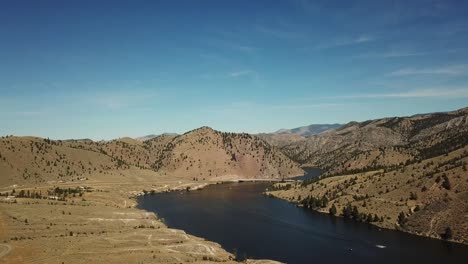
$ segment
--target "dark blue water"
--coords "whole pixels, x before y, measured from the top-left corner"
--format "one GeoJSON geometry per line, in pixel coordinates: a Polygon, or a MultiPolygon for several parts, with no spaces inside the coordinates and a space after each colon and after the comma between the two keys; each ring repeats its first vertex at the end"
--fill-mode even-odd
{"type": "Polygon", "coordinates": [[[182,229],[189,233],[221,244],[226,250],[253,258],[272,259],[289,263],[435,263],[465,263],[468,259],[468,247],[461,245],[412,235],[401,232],[380,229],[373,226],[318,213],[301,208],[282,200],[262,195],[263,190],[268,187],[268,183],[246,183],[239,183],[214,185],[198,191],[164,193],[144,196],[139,198],[139,207],[154,212],[164,219],[169,227],[182,229]],[[380,249],[378,245],[386,247],[380,249]]]}
{"type": "Polygon", "coordinates": [[[302,176],[300,176],[292,178],[290,179],[297,180],[306,180],[314,178],[320,176],[320,175],[323,171],[323,170],[316,168],[305,168],[306,173],[302,176]]]}

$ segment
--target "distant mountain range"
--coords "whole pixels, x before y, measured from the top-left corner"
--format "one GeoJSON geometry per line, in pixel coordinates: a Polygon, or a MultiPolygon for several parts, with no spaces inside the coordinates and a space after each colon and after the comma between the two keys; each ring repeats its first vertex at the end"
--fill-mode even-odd
{"type": "Polygon", "coordinates": [[[299,127],[291,129],[281,129],[275,132],[271,133],[265,133],[257,134],[256,136],[264,140],[270,144],[279,147],[283,147],[296,142],[300,142],[309,137],[322,133],[329,131],[333,131],[343,126],[342,124],[313,124],[307,126],[299,127]]]}
{"type": "Polygon", "coordinates": [[[152,139],[163,135],[175,136],[179,135],[176,133],[165,133],[161,134],[150,134],[145,136],[134,138],[139,141],[144,141],[152,139]]]}
{"type": "Polygon", "coordinates": [[[281,129],[273,133],[274,134],[294,134],[306,137],[307,136],[315,135],[325,131],[332,130],[340,128],[343,124],[314,124],[306,126],[290,129],[281,129]]]}

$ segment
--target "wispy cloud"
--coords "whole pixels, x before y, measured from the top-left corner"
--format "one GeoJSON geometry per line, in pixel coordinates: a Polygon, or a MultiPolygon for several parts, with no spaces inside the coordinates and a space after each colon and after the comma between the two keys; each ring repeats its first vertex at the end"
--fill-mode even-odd
{"type": "Polygon", "coordinates": [[[384,59],[399,58],[406,57],[423,56],[429,54],[426,52],[415,52],[395,51],[389,51],[391,52],[375,53],[369,53],[361,54],[354,56],[353,57],[353,58],[364,59],[377,59],[381,58],[384,59]]]}
{"type": "Polygon", "coordinates": [[[247,69],[243,69],[245,70],[240,70],[229,72],[219,73],[206,73],[194,75],[197,77],[203,79],[219,79],[234,78],[238,78],[250,76],[257,78],[259,75],[256,71],[247,69]]]}
{"type": "Polygon", "coordinates": [[[128,93],[108,94],[102,93],[93,95],[89,101],[90,103],[95,105],[99,107],[106,108],[112,110],[118,110],[130,107],[138,106],[142,106],[155,98],[156,94],[152,92],[144,92],[140,93],[128,93]]]}
{"type": "Polygon", "coordinates": [[[374,38],[370,36],[360,36],[348,42],[347,42],[342,43],[343,45],[354,44],[364,43],[372,41],[374,41],[374,38]]]}
{"type": "Polygon", "coordinates": [[[339,98],[362,99],[368,98],[371,99],[379,99],[379,98],[383,99],[388,98],[468,98],[468,86],[463,88],[443,88],[435,89],[437,88],[427,89],[420,89],[389,93],[360,94],[352,95],[337,96],[332,98],[339,98]]]}
{"type": "Polygon", "coordinates": [[[353,38],[341,39],[340,39],[326,43],[316,46],[316,49],[327,49],[345,46],[356,45],[358,45],[368,43],[376,40],[373,36],[367,35],[361,35],[353,38]]]}
{"type": "Polygon", "coordinates": [[[270,113],[273,111],[304,111],[318,109],[323,109],[353,105],[355,103],[304,103],[299,100],[285,103],[269,103],[267,104],[249,101],[243,101],[233,102],[229,104],[224,104],[221,106],[212,106],[205,109],[207,111],[212,112],[214,108],[218,111],[241,114],[247,112],[263,112],[270,113]]]}
{"type": "Polygon", "coordinates": [[[250,75],[255,73],[254,71],[250,70],[241,70],[243,71],[238,71],[232,72],[227,75],[230,77],[235,77],[233,78],[241,77],[246,75],[250,75]]]}
{"type": "Polygon", "coordinates": [[[394,71],[386,75],[388,76],[399,76],[422,75],[464,75],[468,74],[468,65],[454,65],[450,66],[435,68],[405,68],[394,71]]]}

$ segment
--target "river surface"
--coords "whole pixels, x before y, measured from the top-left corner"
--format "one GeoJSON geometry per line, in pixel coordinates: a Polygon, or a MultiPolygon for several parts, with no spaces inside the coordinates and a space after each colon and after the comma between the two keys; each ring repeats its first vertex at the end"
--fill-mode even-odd
{"type": "Polygon", "coordinates": [[[212,185],[198,191],[162,193],[139,197],[139,207],[152,212],[163,218],[169,227],[183,230],[190,234],[221,244],[225,249],[242,257],[262,259],[271,259],[289,263],[421,263],[465,263],[468,259],[468,246],[461,245],[412,235],[397,231],[383,230],[373,226],[315,212],[298,207],[283,200],[261,194],[270,183],[246,182],[212,185]]]}
{"type": "Polygon", "coordinates": [[[306,173],[302,176],[300,176],[292,178],[290,179],[297,180],[306,180],[320,176],[322,174],[323,170],[316,168],[305,168],[306,173]]]}

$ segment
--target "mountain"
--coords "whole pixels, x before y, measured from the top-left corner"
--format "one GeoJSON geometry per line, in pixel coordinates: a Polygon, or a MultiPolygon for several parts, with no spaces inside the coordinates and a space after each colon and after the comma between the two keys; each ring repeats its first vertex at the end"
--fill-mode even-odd
{"type": "Polygon", "coordinates": [[[303,171],[296,162],[292,161],[279,150],[258,138],[247,134],[224,133],[204,127],[189,132],[183,135],[165,134],[143,141],[130,138],[122,138],[106,142],[95,142],[91,140],[72,140],[60,141],[31,137],[16,137],[12,136],[0,138],[0,185],[27,184],[61,181],[67,182],[99,179],[119,175],[122,170],[135,170],[148,171],[192,179],[199,178],[218,180],[244,178],[280,178],[301,175],[303,171]]]}
{"type": "Polygon", "coordinates": [[[175,133],[164,133],[159,135],[153,134],[148,135],[144,136],[135,138],[137,140],[142,141],[146,141],[163,135],[179,135],[175,133]]]}
{"type": "Polygon", "coordinates": [[[396,117],[371,120],[363,122],[351,122],[335,130],[328,131],[308,137],[300,141],[292,142],[282,148],[283,152],[293,159],[302,164],[320,167],[331,173],[345,173],[360,170],[369,170],[409,163],[418,160],[441,154],[461,147],[466,144],[467,138],[465,133],[468,129],[467,120],[468,107],[456,111],[444,113],[436,113],[406,117],[396,117]]]}
{"type": "Polygon", "coordinates": [[[384,227],[437,238],[449,238],[447,234],[448,229],[452,232],[451,240],[468,243],[468,227],[465,220],[468,212],[468,107],[457,111],[419,115],[408,117],[396,117],[349,123],[339,129],[311,136],[283,147],[283,152],[303,165],[313,166],[322,168],[326,171],[321,178],[304,182],[300,185],[279,186],[270,194],[292,201],[300,203],[315,210],[326,212],[330,210],[335,214],[384,227]]]}
{"type": "Polygon", "coordinates": [[[305,139],[306,137],[318,134],[326,131],[330,131],[338,128],[343,125],[337,124],[314,124],[308,126],[300,127],[292,129],[281,129],[273,133],[262,133],[256,135],[270,144],[275,146],[282,147],[290,144],[295,142],[299,142],[305,139]]]}
{"type": "Polygon", "coordinates": [[[306,137],[308,136],[315,135],[321,133],[325,131],[337,129],[343,125],[341,124],[313,124],[311,125],[306,126],[290,129],[281,129],[273,133],[274,134],[294,134],[306,137]]]}
{"type": "Polygon", "coordinates": [[[225,179],[246,178],[273,178],[277,179],[286,178],[303,174],[303,170],[280,151],[259,138],[245,133],[225,133],[217,131],[207,127],[203,127],[191,131],[177,137],[165,146],[158,160],[152,168],[163,172],[197,178],[225,179]]]}

